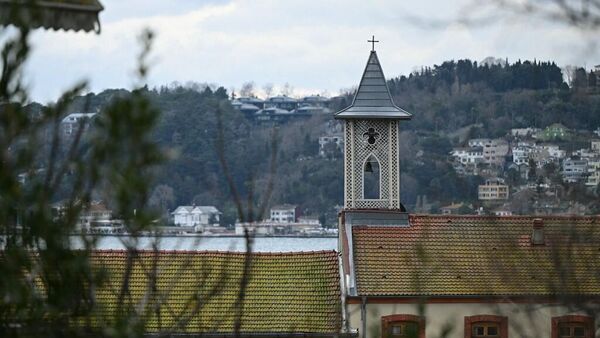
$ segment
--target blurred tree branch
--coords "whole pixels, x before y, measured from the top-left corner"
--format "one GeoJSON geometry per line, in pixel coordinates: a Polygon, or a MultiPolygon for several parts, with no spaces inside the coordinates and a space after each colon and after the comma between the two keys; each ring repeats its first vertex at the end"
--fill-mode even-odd
{"type": "Polygon", "coordinates": [[[529,20],[533,17],[555,23],[573,27],[585,32],[594,32],[600,28],[600,0],[487,0],[485,1],[470,1],[459,7],[457,16],[447,19],[438,19],[411,14],[405,15],[404,19],[417,26],[425,28],[443,28],[456,23],[472,27],[483,27],[493,25],[503,21],[513,21],[517,19],[524,19],[529,20]]]}

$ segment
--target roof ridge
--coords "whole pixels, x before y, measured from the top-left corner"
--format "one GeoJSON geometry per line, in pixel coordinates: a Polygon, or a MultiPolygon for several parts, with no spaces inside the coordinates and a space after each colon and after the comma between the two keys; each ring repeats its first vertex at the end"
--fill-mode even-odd
{"type": "Polygon", "coordinates": [[[527,220],[536,218],[540,218],[546,220],[550,220],[554,219],[561,220],[570,219],[591,220],[600,219],[600,215],[513,215],[507,216],[485,215],[454,215],[432,214],[409,214],[409,219],[427,218],[462,219],[518,219],[527,220]]]}
{"type": "MultiPolygon", "coordinates": [[[[233,255],[245,255],[248,253],[244,251],[205,250],[188,250],[166,249],[157,250],[149,249],[139,249],[132,251],[138,254],[156,253],[163,254],[186,254],[203,255],[210,254],[233,255]]],[[[322,254],[337,255],[337,251],[333,250],[316,250],[312,251],[301,251],[279,252],[250,252],[251,255],[258,256],[272,256],[276,257],[285,256],[304,256],[322,254]]],[[[117,254],[125,254],[130,250],[124,249],[93,249],[89,252],[93,254],[97,253],[104,254],[102,253],[117,254]]],[[[83,249],[77,249],[73,251],[86,251],[83,249]]]]}

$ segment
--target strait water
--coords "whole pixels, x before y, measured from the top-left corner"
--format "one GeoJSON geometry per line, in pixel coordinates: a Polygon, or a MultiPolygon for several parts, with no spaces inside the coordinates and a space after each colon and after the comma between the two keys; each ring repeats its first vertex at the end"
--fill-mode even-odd
{"type": "MultiPolygon", "coordinates": [[[[245,243],[245,239],[241,237],[219,237],[173,236],[151,237],[138,237],[136,247],[139,249],[152,249],[155,244],[159,250],[206,250],[229,251],[237,251],[242,252],[246,250],[245,243]]],[[[253,239],[252,252],[283,252],[306,251],[337,250],[337,238],[325,237],[258,237],[253,239]]],[[[93,238],[97,239],[96,248],[106,250],[111,249],[116,250],[123,249],[129,245],[134,246],[137,239],[127,236],[96,236],[93,238]]],[[[83,248],[83,242],[79,236],[71,236],[73,248],[83,248]]]]}

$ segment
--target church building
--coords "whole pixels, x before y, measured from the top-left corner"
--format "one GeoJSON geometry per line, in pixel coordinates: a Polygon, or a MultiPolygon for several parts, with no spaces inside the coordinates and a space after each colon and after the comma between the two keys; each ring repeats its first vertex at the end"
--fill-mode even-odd
{"type": "Polygon", "coordinates": [[[335,114],[335,118],[343,121],[345,130],[344,191],[344,207],[339,216],[339,240],[341,285],[344,326],[347,331],[358,330],[360,337],[499,337],[598,337],[600,320],[600,217],[466,216],[408,214],[401,202],[400,187],[401,169],[399,157],[400,126],[410,126],[411,114],[395,105],[387,85],[377,53],[372,49],[352,105],[335,114]]]}

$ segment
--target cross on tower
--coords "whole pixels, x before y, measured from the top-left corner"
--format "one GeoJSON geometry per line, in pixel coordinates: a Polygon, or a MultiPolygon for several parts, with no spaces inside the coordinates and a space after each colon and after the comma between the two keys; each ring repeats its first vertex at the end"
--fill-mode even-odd
{"type": "Polygon", "coordinates": [[[376,132],[374,128],[369,128],[367,132],[363,133],[363,137],[366,139],[369,144],[374,144],[379,136],[381,135],[377,132],[376,132]]]}
{"type": "Polygon", "coordinates": [[[371,40],[368,40],[368,42],[372,43],[372,51],[374,51],[375,42],[376,43],[380,42],[377,40],[375,40],[374,35],[373,35],[371,40]]]}

